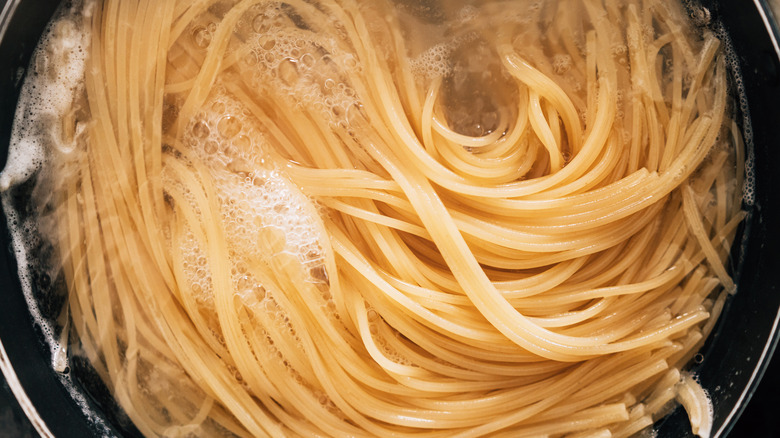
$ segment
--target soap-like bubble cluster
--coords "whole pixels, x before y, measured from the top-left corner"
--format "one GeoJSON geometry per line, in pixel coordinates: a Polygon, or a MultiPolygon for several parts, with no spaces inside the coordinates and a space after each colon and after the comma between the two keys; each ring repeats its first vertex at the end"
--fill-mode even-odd
{"type": "Polygon", "coordinates": [[[423,78],[428,81],[451,74],[452,70],[452,66],[450,62],[450,57],[454,49],[453,45],[449,43],[440,43],[431,47],[416,57],[410,60],[410,62],[413,74],[417,77],[423,78]]]}
{"type": "Polygon", "coordinates": [[[77,115],[84,92],[84,71],[86,62],[89,33],[81,29],[81,16],[67,16],[52,23],[43,38],[33,59],[30,78],[21,90],[9,150],[8,160],[0,178],[0,190],[6,190],[13,185],[26,180],[39,170],[48,156],[72,153],[77,147],[78,140],[86,129],[86,123],[79,119],[77,115]]]}
{"type": "MultiPolygon", "coordinates": [[[[51,234],[58,225],[47,218],[38,217],[33,214],[45,209],[52,189],[41,189],[48,184],[63,184],[50,178],[53,166],[66,166],[73,160],[77,145],[86,125],[76,117],[74,108],[84,97],[84,75],[89,32],[81,28],[81,22],[89,17],[90,11],[84,11],[84,17],[64,10],[64,15],[50,25],[35,52],[28,77],[21,89],[5,166],[0,176],[0,189],[3,193],[4,207],[13,241],[13,246],[26,299],[34,319],[41,329],[52,351],[52,357],[62,359],[62,363],[55,363],[55,369],[65,370],[63,351],[68,347],[60,345],[55,324],[47,319],[46,309],[41,309],[31,290],[35,288],[47,290],[56,274],[56,267],[45,265],[52,262],[39,254],[29,261],[27,255],[46,242],[54,240],[51,234]],[[33,204],[22,210],[16,210],[14,202],[9,202],[16,187],[34,176],[36,176],[34,193],[27,195],[33,204]],[[63,126],[62,119],[72,122],[71,126],[63,126]]],[[[74,11],[82,8],[79,4],[70,6],[74,11]]]]}
{"type": "MultiPolygon", "coordinates": [[[[49,350],[52,368],[57,374],[59,381],[97,434],[106,435],[110,433],[103,415],[95,412],[82,387],[75,383],[70,372],[69,357],[80,354],[78,347],[68,342],[68,330],[56,320],[61,313],[57,280],[58,262],[54,260],[51,242],[55,242],[53,235],[58,224],[50,216],[36,217],[48,208],[46,204],[55,190],[59,190],[64,181],[52,179],[54,167],[61,171],[72,170],[86,127],[83,83],[90,36],[90,23],[94,9],[94,2],[86,0],[62,3],[38,43],[28,70],[20,69],[15,72],[16,87],[21,86],[5,166],[0,176],[0,189],[12,244],[9,248],[16,260],[21,288],[32,319],[39,329],[49,350]],[[18,204],[10,201],[21,194],[29,200],[31,204],[17,210],[18,204]],[[32,194],[23,194],[32,189],[32,194]]],[[[14,102],[2,102],[7,106],[14,102]]]]}
{"type": "Polygon", "coordinates": [[[263,94],[267,93],[285,101],[293,108],[303,108],[313,112],[331,126],[347,127],[350,112],[362,106],[356,91],[347,79],[349,75],[360,74],[362,67],[356,56],[341,49],[336,39],[296,27],[292,24],[286,25],[275,8],[269,8],[260,13],[252,20],[255,33],[246,43],[250,49],[239,63],[241,77],[251,88],[263,94]]]}
{"type": "Polygon", "coordinates": [[[463,23],[467,23],[474,20],[479,16],[480,12],[478,8],[472,5],[466,5],[459,10],[457,14],[457,18],[459,22],[463,23]]]}
{"type": "MultiPolygon", "coordinates": [[[[292,291],[274,290],[275,286],[266,283],[257,270],[258,265],[266,266],[293,282],[305,281],[326,292],[328,281],[323,254],[319,242],[322,237],[317,226],[316,207],[297,187],[271,164],[267,154],[267,141],[260,131],[260,123],[245,107],[223,89],[217,88],[185,130],[183,140],[189,150],[206,164],[220,207],[217,219],[227,241],[231,268],[230,275],[234,293],[248,309],[266,314],[294,339],[295,331],[289,317],[274,296],[292,291]]],[[[190,230],[181,243],[183,269],[192,294],[204,313],[215,315],[214,294],[212,273],[205,249],[190,230]]],[[[194,195],[184,193],[184,199],[202,220],[201,210],[197,209],[194,195]]],[[[219,331],[215,320],[212,330],[219,331]]],[[[182,191],[186,191],[186,187],[179,186],[182,191]]]]}
{"type": "Polygon", "coordinates": [[[731,76],[732,82],[732,86],[736,93],[738,112],[741,116],[738,122],[741,126],[741,134],[745,144],[745,178],[742,189],[743,195],[743,202],[746,206],[751,207],[755,205],[755,145],[749,106],[747,101],[745,84],[743,78],[739,60],[732,42],[728,34],[721,24],[714,29],[717,36],[722,43],[726,57],[726,64],[731,76]]]}
{"type": "Polygon", "coordinates": [[[254,169],[265,166],[266,158],[262,143],[264,142],[262,133],[258,130],[256,121],[249,110],[240,104],[221,87],[217,87],[212,96],[204,105],[202,111],[196,115],[187,128],[183,141],[197,156],[214,168],[226,168],[239,175],[248,176],[254,169]]]}

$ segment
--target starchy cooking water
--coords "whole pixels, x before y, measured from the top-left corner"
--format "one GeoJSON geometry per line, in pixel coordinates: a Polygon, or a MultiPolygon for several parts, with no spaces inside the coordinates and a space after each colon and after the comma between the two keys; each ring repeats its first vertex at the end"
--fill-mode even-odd
{"type": "MultiPolygon", "coordinates": [[[[52,365],[98,427],[102,426],[69,376],[68,357],[85,356],[140,431],[146,435],[316,433],[328,435],[446,430],[477,434],[543,426],[472,411],[453,420],[446,411],[527,387],[556,375],[575,375],[573,362],[618,374],[635,365],[632,350],[619,343],[698,319],[647,349],[692,349],[712,327],[706,316],[718,314],[732,283],[723,263],[743,205],[753,205],[752,135],[738,67],[726,35],[703,7],[655,2],[513,2],[259,2],[218,1],[193,7],[85,1],[65,3],[42,38],[23,85],[0,189],[28,304],[51,349],[52,365]],[[668,304],[655,313],[590,320],[615,301],[633,310],[651,285],[668,304]],[[669,230],[690,225],[715,242],[691,268],[697,250],[669,230]],[[344,381],[328,381],[325,370],[352,378],[371,397],[364,410],[350,401],[344,381]],[[527,323],[553,334],[550,344],[534,345],[517,326],[527,323]],[[644,278],[638,263],[620,268],[621,254],[654,264],[644,278]],[[719,135],[700,148],[685,146],[708,131],[719,135]],[[719,104],[727,69],[731,97],[719,104]],[[651,247],[656,238],[671,244],[668,253],[651,247]],[[640,243],[658,257],[641,259],[640,243]],[[510,305],[500,308],[482,286],[510,305]],[[115,58],[101,44],[127,51],[115,58]],[[613,209],[592,192],[615,198],[613,209]],[[682,164],[676,154],[700,158],[682,164]]],[[[571,412],[608,429],[591,418],[613,418],[616,435],[664,413],[662,390],[626,392],[571,412]]],[[[669,393],[690,410],[700,389],[693,378],[677,369],[675,353],[663,353],[668,372],[653,371],[646,379],[671,380],[669,393]]],[[[575,432],[559,423],[537,433],[575,432]]]]}

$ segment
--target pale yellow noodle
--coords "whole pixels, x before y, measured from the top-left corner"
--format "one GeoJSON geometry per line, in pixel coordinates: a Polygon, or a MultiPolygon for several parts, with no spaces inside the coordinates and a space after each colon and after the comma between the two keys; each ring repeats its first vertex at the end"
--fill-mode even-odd
{"type": "Polygon", "coordinates": [[[351,0],[265,2],[260,0],[175,2],[105,0],[96,4],[84,87],[91,121],[70,172],[62,170],[63,186],[57,190],[58,239],[73,326],[86,355],[124,411],[144,435],[335,436],[630,436],[651,424],[676,397],[688,412],[695,430],[706,436],[710,422],[700,386],[680,373],[712,331],[735,284],[726,268],[730,246],[746,213],[740,211],[744,148],[732,111],[724,55],[715,34],[691,26],[683,7],[648,0],[548,2],[541,6],[496,0],[471,15],[443,4],[439,25],[458,46],[449,56],[486,49],[505,81],[497,123],[483,137],[460,133],[444,95],[453,77],[413,73],[410,48],[436,38],[437,27],[404,21],[416,11],[383,2],[367,5],[351,0]],[[193,40],[194,30],[208,30],[207,48],[193,40]]]}

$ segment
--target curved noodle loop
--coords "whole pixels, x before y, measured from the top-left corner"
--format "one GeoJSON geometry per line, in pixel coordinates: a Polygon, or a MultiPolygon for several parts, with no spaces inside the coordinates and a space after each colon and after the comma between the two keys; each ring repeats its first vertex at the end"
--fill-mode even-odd
{"type": "MultiPolygon", "coordinates": [[[[652,0],[492,1],[476,7],[449,1],[427,9],[408,1],[106,0],[95,5],[85,90],[92,121],[61,189],[59,244],[70,294],[70,312],[83,349],[124,410],[144,435],[335,436],[630,436],[662,416],[675,396],[686,406],[703,406],[694,380],[679,373],[702,344],[733,285],[726,268],[729,247],[741,219],[740,160],[734,150],[727,72],[717,37],[707,29],[693,28],[683,7],[652,0]]],[[[697,408],[694,430],[708,431],[707,417],[697,408]]]]}

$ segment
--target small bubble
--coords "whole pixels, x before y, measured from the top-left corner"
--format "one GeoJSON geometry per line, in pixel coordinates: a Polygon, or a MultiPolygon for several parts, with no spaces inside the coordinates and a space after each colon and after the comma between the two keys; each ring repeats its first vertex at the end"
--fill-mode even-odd
{"type": "Polygon", "coordinates": [[[300,61],[301,65],[307,68],[311,68],[313,67],[315,63],[315,59],[314,58],[311,54],[307,53],[300,57],[300,61]]]}
{"type": "Polygon", "coordinates": [[[254,286],[253,291],[254,294],[258,301],[265,299],[266,295],[266,290],[263,286],[258,284],[254,286]]]}
{"type": "Polygon", "coordinates": [[[212,35],[210,31],[204,27],[197,27],[193,32],[193,36],[194,42],[198,47],[203,48],[207,48],[210,44],[212,39],[212,35]]]}
{"type": "Polygon", "coordinates": [[[215,154],[218,150],[218,143],[212,140],[205,143],[204,150],[207,154],[211,155],[215,154]]]}
{"type": "Polygon", "coordinates": [[[226,107],[224,103],[225,102],[217,101],[212,104],[212,110],[217,113],[223,113],[226,111],[226,107]]]}
{"type": "Polygon", "coordinates": [[[320,265],[310,269],[309,273],[312,278],[316,281],[324,283],[328,283],[328,275],[324,265],[320,265]]]}
{"type": "Polygon", "coordinates": [[[241,150],[245,151],[249,151],[252,146],[252,142],[251,138],[245,135],[240,135],[234,139],[232,144],[241,150]]]}
{"type": "Polygon", "coordinates": [[[238,278],[237,285],[238,289],[242,291],[250,289],[253,286],[251,281],[249,277],[245,275],[238,278]]]}
{"type": "Polygon", "coordinates": [[[283,82],[288,85],[292,85],[298,81],[297,61],[291,58],[287,58],[279,64],[278,69],[278,73],[283,82]]]}
{"type": "Polygon", "coordinates": [[[250,52],[245,56],[243,60],[246,65],[250,67],[254,67],[258,63],[258,59],[256,53],[252,52],[250,52]]]}
{"type": "Polygon", "coordinates": [[[224,148],[224,153],[229,157],[236,157],[240,154],[236,146],[231,143],[224,148]]]}
{"type": "Polygon", "coordinates": [[[252,167],[250,163],[246,160],[242,158],[236,158],[230,162],[227,166],[230,171],[245,177],[249,175],[252,171],[252,167]]]}
{"type": "Polygon", "coordinates": [[[197,138],[204,139],[209,136],[210,130],[207,124],[203,121],[199,121],[192,127],[192,132],[197,138]]]}
{"type": "Polygon", "coordinates": [[[252,29],[257,33],[261,34],[267,32],[270,26],[268,21],[268,17],[264,14],[259,14],[252,20],[252,29]]]}
{"type": "Polygon", "coordinates": [[[267,38],[267,37],[260,40],[260,47],[261,47],[265,50],[270,50],[274,48],[276,44],[276,40],[272,38],[267,38]]]}
{"type": "Polygon", "coordinates": [[[217,128],[221,136],[229,139],[234,137],[240,132],[242,128],[242,122],[235,117],[230,116],[226,116],[222,117],[218,123],[217,128]]]}
{"type": "Polygon", "coordinates": [[[359,103],[354,103],[347,108],[346,116],[347,122],[352,128],[356,128],[358,129],[366,127],[370,124],[367,116],[363,109],[363,105],[359,103]]]}
{"type": "Polygon", "coordinates": [[[265,177],[256,175],[252,178],[252,181],[251,181],[254,186],[262,188],[266,186],[267,181],[265,177]]]}

